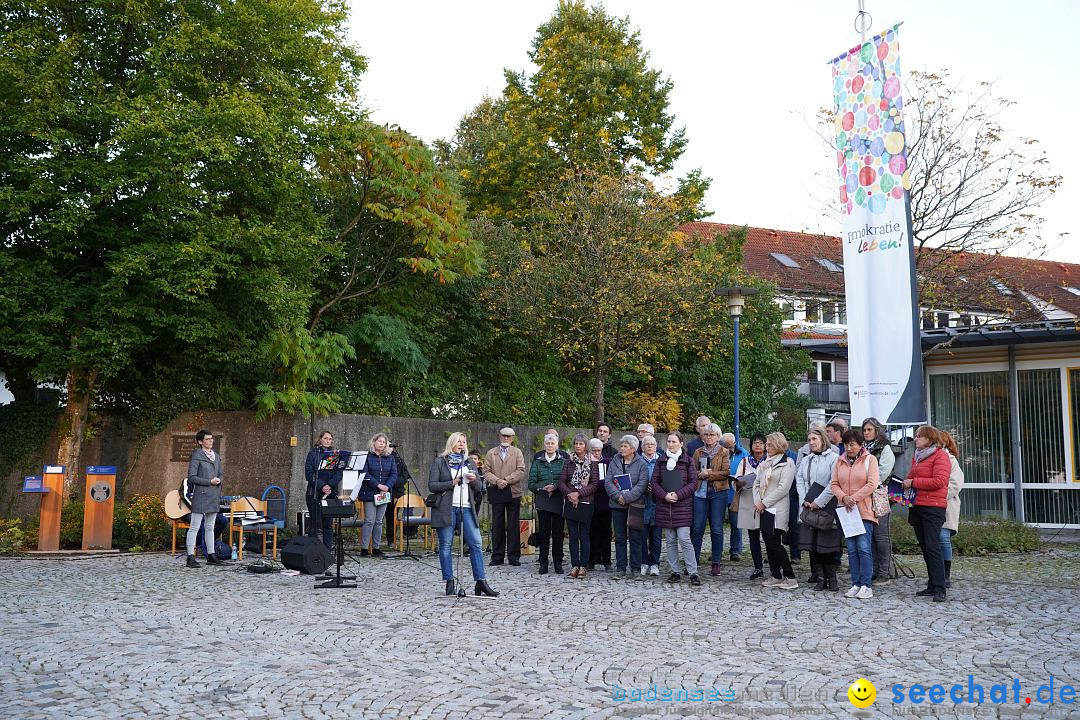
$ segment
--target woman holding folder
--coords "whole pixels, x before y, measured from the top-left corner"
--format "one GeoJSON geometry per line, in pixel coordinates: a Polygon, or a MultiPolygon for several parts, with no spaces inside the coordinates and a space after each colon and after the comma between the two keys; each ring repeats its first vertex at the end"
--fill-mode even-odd
{"type": "Polygon", "coordinates": [[[639,441],[635,435],[626,434],[619,440],[618,453],[609,463],[604,484],[609,500],[615,537],[616,570],[611,579],[626,579],[632,577],[644,578],[644,574],[638,575],[635,571],[642,563],[645,494],[649,484],[648,466],[646,462],[637,452],[639,441]],[[627,571],[627,541],[629,537],[629,575],[627,571]]]}
{"type": "Polygon", "coordinates": [[[740,530],[746,529],[754,567],[750,580],[764,578],[764,567],[761,544],[760,520],[754,507],[753,488],[756,481],[756,474],[759,467],[767,458],[765,435],[756,432],[750,439],[750,452],[738,462],[732,475],[735,479],[736,496],[732,509],[737,513],[737,523],[740,530]]]}
{"type": "Polygon", "coordinates": [[[655,524],[664,529],[668,559],[672,572],[668,579],[669,584],[680,582],[683,567],[689,573],[691,586],[700,586],[696,560],[690,534],[693,517],[692,497],[696,486],[697,472],[684,449],[682,434],[676,431],[667,436],[667,455],[656,463],[650,485],[656,503],[655,524]]]}
{"type": "Polygon", "coordinates": [[[789,494],[795,478],[795,461],[786,455],[789,445],[783,433],[775,432],[766,437],[766,460],[758,465],[755,482],[752,489],[754,506],[767,551],[771,578],[763,582],[763,586],[795,590],[798,586],[788,553],[783,546],[784,536],[789,528],[789,494]]]}

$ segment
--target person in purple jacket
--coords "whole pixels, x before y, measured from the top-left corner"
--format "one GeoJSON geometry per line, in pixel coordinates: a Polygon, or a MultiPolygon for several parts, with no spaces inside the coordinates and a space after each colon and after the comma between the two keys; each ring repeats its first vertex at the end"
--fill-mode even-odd
{"type": "Polygon", "coordinates": [[[668,579],[669,584],[680,582],[680,574],[684,566],[690,577],[690,584],[698,587],[701,583],[697,573],[697,564],[690,533],[693,516],[692,498],[696,484],[696,470],[684,450],[682,434],[676,431],[667,435],[667,456],[656,463],[650,485],[652,493],[656,500],[655,524],[664,529],[668,559],[672,572],[668,579]]]}

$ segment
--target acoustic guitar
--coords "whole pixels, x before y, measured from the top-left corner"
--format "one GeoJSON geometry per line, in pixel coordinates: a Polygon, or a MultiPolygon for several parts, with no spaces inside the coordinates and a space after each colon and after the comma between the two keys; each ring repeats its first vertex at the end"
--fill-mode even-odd
{"type": "Polygon", "coordinates": [[[179,490],[175,489],[168,492],[164,500],[164,510],[166,517],[172,520],[180,520],[191,513],[190,508],[182,502],[179,490]]]}

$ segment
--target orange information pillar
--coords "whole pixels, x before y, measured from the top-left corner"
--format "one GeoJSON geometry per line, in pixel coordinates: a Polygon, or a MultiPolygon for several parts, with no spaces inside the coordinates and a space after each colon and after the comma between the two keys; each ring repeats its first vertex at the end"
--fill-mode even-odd
{"type": "Polygon", "coordinates": [[[45,466],[42,471],[43,485],[48,491],[42,495],[40,513],[38,549],[44,551],[55,551],[60,549],[60,527],[63,498],[65,466],[45,466]]]}
{"type": "Polygon", "coordinates": [[[84,503],[84,516],[82,550],[111,550],[114,514],[114,503],[116,476],[116,466],[88,466],[87,471],[86,487],[84,503]]]}

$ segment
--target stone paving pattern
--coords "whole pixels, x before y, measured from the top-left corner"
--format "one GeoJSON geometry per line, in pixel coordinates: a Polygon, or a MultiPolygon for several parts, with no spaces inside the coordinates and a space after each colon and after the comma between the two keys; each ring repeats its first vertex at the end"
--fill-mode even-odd
{"type": "MultiPolygon", "coordinates": [[[[0,718],[423,718],[517,718],[758,717],[851,718],[846,687],[860,675],[877,684],[878,701],[864,717],[897,716],[888,685],[966,682],[969,672],[986,687],[1018,677],[1029,690],[1049,680],[1080,686],[1080,546],[1066,545],[1026,555],[957,560],[949,603],[935,604],[912,595],[926,580],[901,579],[877,590],[873,601],[848,600],[831,593],[768,589],[748,580],[750,564],[725,562],[721,578],[704,577],[702,588],[662,583],[667,574],[644,581],[615,581],[601,570],[580,581],[552,575],[538,576],[534,557],[524,556],[522,566],[488,568],[489,580],[503,595],[497,599],[444,600],[434,555],[421,564],[408,560],[371,559],[347,565],[359,576],[359,589],[313,590],[310,576],[258,575],[217,568],[184,569],[182,560],[161,553],[78,559],[0,558],[0,718]],[[737,699],[726,702],[615,702],[611,686],[646,689],[654,682],[662,688],[733,688],[737,699]]],[[[961,706],[909,707],[928,717],[1080,717],[1071,707],[961,706]]],[[[921,559],[906,558],[921,576],[921,559]]]]}

